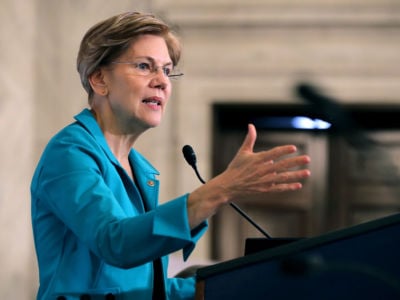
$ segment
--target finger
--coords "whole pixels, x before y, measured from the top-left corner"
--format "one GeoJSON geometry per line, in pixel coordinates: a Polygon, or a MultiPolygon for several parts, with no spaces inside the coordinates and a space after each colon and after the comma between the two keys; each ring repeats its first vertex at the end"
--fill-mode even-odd
{"type": "Polygon", "coordinates": [[[293,183],[275,184],[271,185],[268,189],[268,192],[281,192],[294,191],[298,190],[302,188],[302,183],[298,182],[293,182],[293,183]]]}
{"type": "Polygon", "coordinates": [[[290,157],[276,161],[270,169],[277,172],[285,171],[285,170],[298,167],[301,167],[310,163],[310,157],[306,155],[302,155],[300,156],[290,157]]]}
{"type": "Polygon", "coordinates": [[[282,158],[284,156],[295,153],[297,150],[296,146],[292,145],[285,145],[281,146],[278,146],[273,148],[269,150],[258,152],[258,154],[263,161],[277,160],[282,158]]]}
{"type": "Polygon", "coordinates": [[[252,124],[248,124],[248,131],[246,136],[239,150],[239,151],[252,152],[253,152],[254,147],[257,135],[255,126],[252,124]]]}
{"type": "Polygon", "coordinates": [[[311,175],[311,172],[307,169],[303,169],[305,170],[292,171],[277,173],[275,175],[272,181],[276,184],[289,183],[298,181],[307,178],[311,175]]]}

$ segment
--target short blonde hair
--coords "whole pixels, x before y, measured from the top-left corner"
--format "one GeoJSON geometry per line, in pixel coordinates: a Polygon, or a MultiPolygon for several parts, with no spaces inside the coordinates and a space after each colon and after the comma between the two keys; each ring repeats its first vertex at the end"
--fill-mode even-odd
{"type": "Polygon", "coordinates": [[[89,82],[89,77],[100,67],[105,66],[122,55],[140,35],[147,34],[151,34],[163,37],[166,42],[171,60],[174,66],[178,64],[181,54],[181,45],[179,40],[175,34],[167,24],[153,15],[137,12],[128,12],[113,16],[96,24],[89,29],[84,36],[81,42],[77,58],[77,69],[80,75],[81,83],[88,94],[89,102],[93,95],[93,90],[89,82]]]}

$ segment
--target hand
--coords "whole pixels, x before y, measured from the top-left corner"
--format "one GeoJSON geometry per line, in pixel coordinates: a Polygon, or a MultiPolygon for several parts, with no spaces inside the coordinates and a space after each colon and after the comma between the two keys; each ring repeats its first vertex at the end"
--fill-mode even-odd
{"type": "Polygon", "coordinates": [[[232,201],[236,200],[235,193],[241,197],[255,195],[260,193],[273,192],[280,192],[299,189],[303,186],[299,181],[310,176],[310,171],[307,169],[299,169],[310,162],[310,158],[306,155],[285,157],[296,152],[297,148],[293,145],[289,145],[279,146],[269,150],[255,153],[253,151],[257,135],[254,125],[249,124],[247,135],[242,145],[224,173],[228,174],[234,184],[229,187],[233,197],[232,201]]]}
{"type": "Polygon", "coordinates": [[[275,192],[280,192],[300,189],[303,185],[300,181],[310,176],[310,171],[302,168],[310,162],[310,158],[306,155],[298,155],[296,156],[290,155],[298,151],[294,145],[289,145],[279,146],[267,151],[261,151],[256,153],[253,151],[257,135],[254,125],[249,124],[246,138],[233,159],[228,166],[226,170],[197,189],[190,194],[188,200],[188,217],[191,228],[195,227],[203,221],[211,216],[224,204],[238,200],[249,199],[262,196],[265,197],[268,193],[275,192]]]}

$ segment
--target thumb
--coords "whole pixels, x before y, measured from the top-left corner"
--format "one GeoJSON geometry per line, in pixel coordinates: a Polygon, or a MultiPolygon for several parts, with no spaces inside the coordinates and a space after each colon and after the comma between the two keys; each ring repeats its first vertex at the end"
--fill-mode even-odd
{"type": "Polygon", "coordinates": [[[240,148],[240,151],[249,152],[253,152],[253,150],[257,136],[257,134],[255,126],[252,124],[248,124],[248,131],[246,136],[240,148]]]}

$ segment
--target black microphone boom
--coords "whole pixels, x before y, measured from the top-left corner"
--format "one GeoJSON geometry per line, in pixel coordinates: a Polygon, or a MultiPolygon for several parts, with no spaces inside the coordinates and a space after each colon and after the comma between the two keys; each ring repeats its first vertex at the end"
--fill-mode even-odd
{"type": "Polygon", "coordinates": [[[337,100],[330,96],[328,96],[323,93],[316,87],[308,83],[299,83],[296,87],[296,93],[302,98],[313,105],[314,110],[319,112],[323,118],[330,122],[332,125],[332,132],[341,134],[350,144],[362,150],[376,145],[376,142],[365,134],[364,132],[353,119],[351,113],[337,100]]]}
{"type": "MultiPolygon", "coordinates": [[[[185,145],[182,149],[183,154],[185,159],[189,165],[193,168],[199,180],[204,184],[205,182],[202,178],[199,173],[196,165],[197,161],[195,153],[193,149],[190,145],[185,145]]],[[[270,235],[266,232],[254,221],[239,207],[235,204],[235,203],[231,202],[229,204],[243,217],[249,222],[260,232],[267,238],[270,239],[270,235]]]]}

